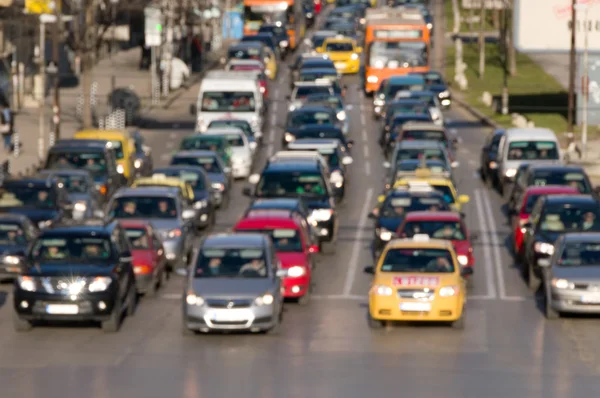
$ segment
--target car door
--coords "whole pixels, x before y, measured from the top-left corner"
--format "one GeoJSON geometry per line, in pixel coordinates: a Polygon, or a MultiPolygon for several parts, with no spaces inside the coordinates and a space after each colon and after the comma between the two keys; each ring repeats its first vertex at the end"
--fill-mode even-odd
{"type": "Polygon", "coordinates": [[[537,201],[533,208],[529,218],[529,226],[525,231],[523,238],[523,245],[525,249],[525,258],[530,259],[533,254],[533,246],[535,239],[534,240],[536,230],[541,217],[545,201],[543,197],[540,197],[537,201]]]}
{"type": "Polygon", "coordinates": [[[149,236],[151,237],[152,251],[153,264],[159,272],[165,269],[166,259],[164,249],[160,240],[156,235],[153,228],[149,227],[148,230],[149,236]]]}
{"type": "Polygon", "coordinates": [[[117,227],[115,227],[111,235],[111,239],[114,247],[117,253],[117,262],[114,271],[117,276],[119,287],[119,296],[123,301],[126,297],[132,277],[134,279],[132,261],[132,256],[128,241],[124,233],[117,227]]]}

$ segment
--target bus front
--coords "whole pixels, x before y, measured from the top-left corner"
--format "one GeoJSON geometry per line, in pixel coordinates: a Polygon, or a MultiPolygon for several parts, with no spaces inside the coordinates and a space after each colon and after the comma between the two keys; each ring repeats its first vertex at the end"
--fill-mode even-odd
{"type": "Polygon", "coordinates": [[[244,35],[252,35],[257,33],[263,23],[279,23],[286,28],[290,39],[289,47],[293,51],[299,43],[300,35],[304,34],[304,28],[302,24],[304,20],[302,10],[298,8],[299,0],[296,5],[294,0],[277,1],[269,0],[244,0],[244,35]]]}
{"type": "Polygon", "coordinates": [[[367,27],[366,38],[366,51],[364,61],[364,85],[365,93],[370,94],[378,90],[382,81],[392,76],[407,74],[413,72],[426,72],[430,70],[429,63],[430,35],[426,25],[373,24],[367,27]]]}

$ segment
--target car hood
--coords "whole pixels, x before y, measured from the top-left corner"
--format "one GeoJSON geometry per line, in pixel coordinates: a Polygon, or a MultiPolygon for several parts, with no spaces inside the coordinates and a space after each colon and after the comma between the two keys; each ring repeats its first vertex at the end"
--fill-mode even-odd
{"type": "Polygon", "coordinates": [[[555,278],[560,278],[569,280],[571,282],[576,282],[580,281],[584,283],[596,283],[600,286],[600,263],[599,265],[576,267],[552,267],[552,276],[555,278]]]}
{"type": "Polygon", "coordinates": [[[210,195],[208,191],[206,190],[197,190],[199,191],[194,191],[194,199],[195,201],[204,200],[208,200],[210,197],[210,195]]]}
{"type": "Polygon", "coordinates": [[[131,251],[131,252],[133,259],[133,264],[136,265],[141,264],[148,265],[152,265],[153,261],[152,251],[150,250],[135,249],[131,251]]]}
{"type": "Polygon", "coordinates": [[[25,255],[25,254],[27,250],[27,245],[0,245],[0,256],[13,255],[25,255]]]}
{"type": "Polygon", "coordinates": [[[182,223],[177,219],[154,219],[150,218],[146,219],[131,219],[127,218],[122,220],[133,223],[138,222],[142,223],[149,222],[155,230],[159,231],[169,231],[175,228],[181,227],[182,223]]]}
{"type": "Polygon", "coordinates": [[[58,262],[46,263],[41,263],[36,266],[29,267],[26,272],[27,275],[34,276],[56,276],[54,277],[62,276],[66,277],[87,276],[98,276],[109,275],[113,268],[111,264],[104,265],[89,263],[62,263],[58,262]]]}
{"type": "Polygon", "coordinates": [[[58,209],[42,209],[23,207],[11,207],[9,208],[3,208],[2,211],[6,213],[23,215],[30,219],[34,223],[36,224],[42,221],[52,220],[57,217],[58,213],[58,209]]]}
{"type": "Polygon", "coordinates": [[[192,284],[194,292],[204,298],[219,299],[256,298],[264,294],[273,288],[273,281],[269,278],[227,278],[210,277],[206,278],[194,278],[192,284]]]}
{"type": "Polygon", "coordinates": [[[277,252],[276,254],[283,268],[289,268],[296,265],[299,266],[304,266],[308,265],[307,263],[307,259],[305,254],[301,252],[277,252]]]}
{"type": "Polygon", "coordinates": [[[385,228],[387,230],[395,233],[398,229],[404,219],[403,217],[393,217],[395,218],[389,217],[383,217],[378,219],[377,226],[381,228],[385,228]]]}

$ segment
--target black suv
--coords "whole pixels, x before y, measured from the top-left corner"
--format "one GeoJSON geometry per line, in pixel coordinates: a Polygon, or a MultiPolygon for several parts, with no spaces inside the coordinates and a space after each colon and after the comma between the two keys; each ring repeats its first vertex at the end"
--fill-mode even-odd
{"type": "Polygon", "coordinates": [[[334,243],[337,236],[338,223],[334,192],[327,177],[328,173],[318,161],[294,159],[271,160],[265,167],[261,176],[254,175],[248,180],[253,183],[257,182],[254,189],[248,187],[243,190],[244,195],[257,199],[278,198],[303,198],[310,211],[308,219],[310,223],[316,231],[318,238],[321,243],[325,242],[334,243]]]}
{"type": "Polygon", "coordinates": [[[136,284],[129,241],[123,228],[116,222],[106,224],[99,220],[91,220],[83,222],[73,222],[60,225],[42,232],[34,242],[26,258],[26,265],[15,283],[13,324],[16,331],[30,331],[35,320],[92,321],[99,321],[106,332],[118,332],[123,311],[129,316],[133,314],[136,306],[136,284]]]}

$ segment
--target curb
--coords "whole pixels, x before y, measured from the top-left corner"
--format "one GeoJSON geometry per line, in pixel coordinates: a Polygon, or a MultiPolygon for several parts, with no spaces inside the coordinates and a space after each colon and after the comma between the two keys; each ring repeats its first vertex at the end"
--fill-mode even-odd
{"type": "Polygon", "coordinates": [[[496,129],[501,128],[501,126],[499,125],[490,118],[479,111],[462,99],[452,93],[452,101],[457,103],[482,123],[487,125],[496,129]]]}

